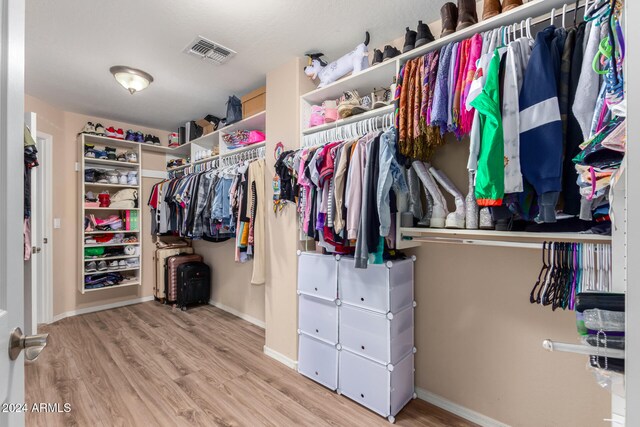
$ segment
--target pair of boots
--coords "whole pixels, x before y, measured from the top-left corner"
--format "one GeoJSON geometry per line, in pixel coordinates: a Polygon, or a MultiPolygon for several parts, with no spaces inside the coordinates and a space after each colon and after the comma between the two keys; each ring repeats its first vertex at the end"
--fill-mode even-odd
{"type": "Polygon", "coordinates": [[[402,53],[404,53],[424,45],[435,40],[435,39],[428,26],[421,21],[420,20],[417,27],[417,31],[412,30],[408,27],[406,27],[405,40],[402,53]]]}
{"type": "Polygon", "coordinates": [[[507,12],[523,4],[522,0],[502,0],[502,5],[500,0],[485,0],[483,6],[483,10],[482,19],[486,20],[499,14],[502,12],[507,12]]]}
{"type": "Polygon", "coordinates": [[[378,49],[374,49],[373,57],[371,65],[375,65],[393,58],[401,54],[399,50],[393,46],[389,45],[385,45],[384,50],[382,51],[378,49]]]}
{"type": "Polygon", "coordinates": [[[443,172],[436,169],[426,162],[414,161],[412,164],[412,168],[415,172],[427,191],[427,203],[428,201],[427,217],[420,221],[421,225],[426,225],[432,228],[465,228],[465,201],[461,193],[443,172]],[[449,212],[446,201],[438,186],[438,184],[444,188],[448,193],[454,196],[456,208],[455,212],[449,212]]]}
{"type": "Polygon", "coordinates": [[[455,31],[464,29],[478,22],[475,0],[458,0],[457,5],[451,2],[448,2],[443,5],[440,12],[441,14],[442,26],[441,37],[447,36],[455,32],[455,31]]]}

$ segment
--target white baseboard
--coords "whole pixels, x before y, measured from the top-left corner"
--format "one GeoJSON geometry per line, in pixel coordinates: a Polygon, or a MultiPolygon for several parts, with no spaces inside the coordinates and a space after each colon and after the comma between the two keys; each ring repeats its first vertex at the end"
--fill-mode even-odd
{"type": "Polygon", "coordinates": [[[297,366],[298,362],[289,358],[278,352],[270,348],[265,345],[263,349],[264,354],[274,359],[288,367],[292,369],[297,370],[297,366]]]}
{"type": "Polygon", "coordinates": [[[88,307],[80,309],[61,313],[53,317],[52,323],[56,322],[65,318],[89,313],[106,310],[149,301],[153,300],[155,298],[152,296],[147,296],[145,297],[137,298],[118,302],[114,303],[96,306],[88,307]]]}
{"type": "Polygon", "coordinates": [[[209,304],[214,306],[233,315],[249,322],[265,330],[265,322],[237,310],[233,308],[218,302],[211,300],[210,299],[209,304]]]}
{"type": "Polygon", "coordinates": [[[457,404],[431,392],[420,388],[416,388],[416,393],[419,398],[436,406],[483,427],[510,427],[510,426],[477,412],[457,404]]]}

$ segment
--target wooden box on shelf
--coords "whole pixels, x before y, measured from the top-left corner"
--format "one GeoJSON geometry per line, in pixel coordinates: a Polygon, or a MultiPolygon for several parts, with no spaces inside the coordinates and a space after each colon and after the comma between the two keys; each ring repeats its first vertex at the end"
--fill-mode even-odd
{"type": "Polygon", "coordinates": [[[246,118],[266,110],[266,86],[263,86],[241,97],[243,117],[244,120],[246,118]]]}

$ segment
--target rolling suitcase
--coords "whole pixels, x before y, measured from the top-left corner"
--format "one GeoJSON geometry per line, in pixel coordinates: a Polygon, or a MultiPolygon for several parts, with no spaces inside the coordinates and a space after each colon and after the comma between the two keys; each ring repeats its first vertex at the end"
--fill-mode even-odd
{"type": "Polygon", "coordinates": [[[165,273],[166,295],[166,299],[168,303],[175,303],[177,300],[177,285],[178,283],[177,268],[181,265],[188,262],[202,262],[202,256],[194,254],[190,254],[188,255],[179,255],[168,257],[166,261],[165,273]]]}
{"type": "Polygon", "coordinates": [[[156,264],[156,274],[154,286],[154,297],[161,302],[166,302],[166,286],[165,275],[166,259],[169,257],[182,254],[193,254],[193,247],[186,247],[166,248],[160,248],[156,249],[154,257],[156,264]]]}
{"type": "Polygon", "coordinates": [[[204,304],[209,303],[211,287],[211,278],[209,266],[201,262],[189,262],[180,265],[177,270],[178,281],[177,294],[177,305],[184,311],[189,304],[201,303],[204,304]]]}

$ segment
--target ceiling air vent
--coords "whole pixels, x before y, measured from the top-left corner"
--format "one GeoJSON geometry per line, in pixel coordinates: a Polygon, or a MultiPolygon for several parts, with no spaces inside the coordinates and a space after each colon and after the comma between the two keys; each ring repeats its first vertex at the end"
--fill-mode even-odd
{"type": "Polygon", "coordinates": [[[201,36],[197,36],[183,51],[183,53],[203,59],[209,60],[217,64],[225,64],[230,58],[236,54],[236,52],[201,36]]]}

